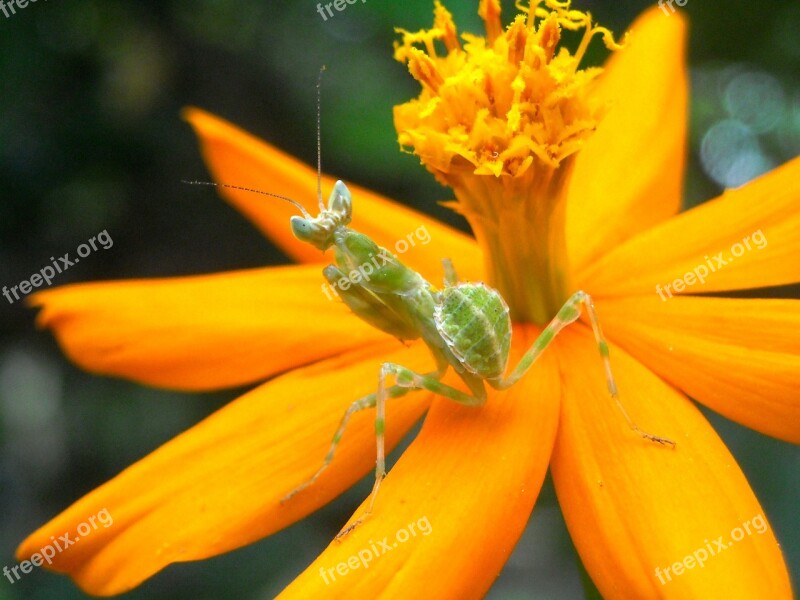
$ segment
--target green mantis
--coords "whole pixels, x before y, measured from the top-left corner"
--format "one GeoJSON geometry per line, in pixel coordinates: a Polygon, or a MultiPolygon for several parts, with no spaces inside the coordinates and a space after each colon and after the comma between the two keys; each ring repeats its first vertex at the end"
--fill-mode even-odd
{"type": "Polygon", "coordinates": [[[282,504],[313,484],[331,463],[350,418],[359,411],[374,408],[377,453],[375,479],[367,509],[361,516],[337,535],[338,540],[354,529],[371,514],[381,483],[386,475],[384,434],[386,401],[414,390],[425,390],[467,406],[482,406],[487,398],[486,384],[497,390],[507,389],[520,380],[559,332],[579,319],[583,307],[586,311],[604,367],[608,392],[631,430],[647,440],[674,448],[674,441],[645,432],[632,420],[620,400],[609,357],[609,347],[603,335],[592,299],[584,291],[577,291],[568,299],[512,370],[506,375],[512,331],[509,309],[499,292],[483,283],[460,282],[450,260],[444,259],[444,288],[437,288],[367,236],[348,228],[352,215],[352,197],[345,183],[337,181],[325,207],[318,184],[319,215],[313,218],[297,201],[276,194],[232,185],[193,181],[185,183],[221,186],[276,197],[294,204],[303,215],[291,217],[291,228],[295,238],[324,251],[334,246],[335,263],[324,268],[323,275],[331,285],[365,265],[371,265],[371,273],[339,291],[340,298],[359,319],[403,341],[423,339],[438,366],[434,373],[420,374],[396,363],[383,363],[379,370],[377,391],[354,401],[343,415],[321,466],[312,476],[283,497],[282,504]],[[440,381],[449,368],[453,369],[470,391],[464,392],[440,381]],[[391,376],[395,384],[387,385],[391,376]]]}
{"type": "Polygon", "coordinates": [[[635,424],[620,401],[610,363],[608,345],[603,335],[591,297],[580,290],[570,297],[510,373],[506,375],[512,330],[508,307],[499,293],[483,283],[459,282],[451,261],[444,260],[444,288],[437,288],[367,236],[348,228],[352,214],[352,197],[344,183],[337,180],[326,208],[320,200],[320,215],[312,217],[302,208],[303,215],[290,218],[294,237],[323,251],[334,246],[335,263],[324,268],[323,275],[331,284],[363,265],[380,263],[370,276],[340,291],[340,297],[356,316],[373,326],[402,340],[422,339],[435,359],[437,371],[422,375],[398,364],[386,362],[380,367],[376,392],[354,401],[343,415],[322,465],[311,477],[284,497],[283,503],[313,484],[331,463],[349,420],[359,410],[376,408],[375,424],[377,452],[375,480],[367,509],[359,518],[337,535],[337,540],[354,529],[371,514],[379,488],[386,474],[384,440],[386,400],[415,390],[425,390],[467,406],[481,406],[487,399],[486,384],[497,390],[507,389],[519,381],[559,332],[580,317],[582,306],[586,310],[604,366],[608,391],[631,429],[644,438],[663,445],[676,446],[673,441],[647,433],[635,424]],[[470,391],[465,392],[443,383],[440,379],[450,367],[455,371],[470,391]],[[395,384],[388,385],[392,376],[395,384]]]}
{"type": "Polygon", "coordinates": [[[655,443],[675,447],[674,441],[645,432],[633,421],[621,403],[610,363],[608,345],[603,335],[591,296],[579,290],[568,299],[510,373],[506,376],[512,331],[509,309],[499,292],[483,283],[460,282],[450,259],[444,259],[444,288],[437,288],[367,236],[348,228],[352,215],[352,196],[343,181],[336,181],[326,208],[321,194],[320,81],[324,66],[317,81],[317,194],[320,213],[314,218],[297,201],[276,194],[233,185],[193,181],[188,183],[226,187],[275,197],[293,204],[303,215],[291,217],[290,223],[294,237],[323,251],[334,247],[335,263],[324,268],[323,275],[332,286],[354,271],[365,272],[364,265],[371,265],[369,277],[351,278],[351,285],[340,288],[339,295],[356,316],[374,327],[404,341],[423,339],[438,366],[434,373],[420,374],[396,363],[384,362],[379,369],[377,391],[354,401],[344,413],[322,464],[314,474],[282,498],[282,505],[313,484],[331,463],[350,418],[359,411],[374,408],[377,453],[374,485],[366,511],[336,536],[338,540],[354,529],[371,514],[381,483],[386,475],[384,434],[386,401],[414,390],[425,390],[467,406],[482,406],[487,400],[486,384],[499,391],[509,388],[521,379],[558,333],[580,318],[582,307],[586,310],[603,364],[609,393],[630,428],[642,437],[655,443]],[[470,391],[464,392],[440,381],[449,368],[453,369],[470,391]]]}

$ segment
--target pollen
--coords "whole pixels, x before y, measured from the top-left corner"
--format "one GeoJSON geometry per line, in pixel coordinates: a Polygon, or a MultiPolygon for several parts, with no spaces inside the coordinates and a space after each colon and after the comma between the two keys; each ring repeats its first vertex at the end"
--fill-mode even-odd
{"type": "Polygon", "coordinates": [[[579,67],[594,35],[600,35],[608,48],[614,50],[621,48],[608,29],[593,24],[591,14],[571,9],[571,0],[531,0],[527,6],[517,2],[518,14],[506,29],[502,26],[499,0],[481,0],[478,13],[485,24],[485,36],[458,33],[450,12],[436,0],[433,28],[416,32],[397,29],[402,39],[395,43],[395,58],[407,64],[409,71],[422,85],[422,93],[415,99],[395,107],[394,117],[401,149],[419,155],[422,163],[444,184],[452,184],[452,177],[466,174],[520,177],[537,165],[554,170],[579,150],[595,129],[606,108],[591,95],[593,84],[603,69],[579,67]],[[576,50],[572,53],[561,44],[563,31],[584,32],[576,50]]]}

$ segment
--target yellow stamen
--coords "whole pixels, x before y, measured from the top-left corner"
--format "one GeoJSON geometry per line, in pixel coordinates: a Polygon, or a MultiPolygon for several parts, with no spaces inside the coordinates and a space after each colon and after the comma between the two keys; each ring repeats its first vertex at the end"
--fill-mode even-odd
{"type": "Polygon", "coordinates": [[[502,33],[502,25],[500,19],[501,8],[499,0],[480,0],[478,15],[484,20],[486,26],[487,40],[492,44],[502,33]]]}
{"type": "Polygon", "coordinates": [[[437,0],[436,0],[434,14],[434,28],[442,32],[442,38],[445,46],[448,51],[461,50],[461,45],[458,39],[457,32],[451,13],[437,0]]]}
{"type": "Polygon", "coordinates": [[[580,69],[580,64],[593,37],[600,34],[609,50],[621,48],[608,29],[593,24],[591,14],[571,9],[571,0],[531,0],[526,7],[517,1],[519,13],[503,31],[499,0],[480,0],[479,13],[485,24],[486,37],[462,34],[460,44],[451,14],[436,1],[434,28],[413,33],[400,29],[401,41],[395,44],[395,58],[408,64],[409,71],[424,87],[419,97],[395,108],[395,122],[401,147],[414,152],[441,183],[453,187],[459,208],[469,221],[479,241],[484,245],[489,281],[505,295],[515,317],[544,323],[568,296],[566,253],[563,237],[563,209],[560,205],[575,156],[598,125],[605,107],[590,95],[601,68],[580,69]],[[560,45],[562,30],[585,32],[574,54],[560,45]],[[515,274],[514,263],[533,265],[524,278],[515,274]],[[445,55],[436,54],[436,41],[443,43],[445,55]],[[516,236],[514,244],[502,240],[511,233],[516,236]],[[519,236],[538,238],[519,244],[519,236]]]}
{"type": "Polygon", "coordinates": [[[414,77],[416,79],[430,90],[436,93],[444,80],[438,71],[436,62],[429,56],[415,48],[410,48],[408,60],[409,70],[414,77]]]}

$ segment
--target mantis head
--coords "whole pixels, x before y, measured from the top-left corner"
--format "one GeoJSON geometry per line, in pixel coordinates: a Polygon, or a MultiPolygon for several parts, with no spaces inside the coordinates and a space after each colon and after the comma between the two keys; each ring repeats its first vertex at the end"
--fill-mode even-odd
{"type": "Polygon", "coordinates": [[[346,226],[350,222],[352,214],[352,196],[344,183],[340,179],[335,185],[329,199],[327,208],[321,207],[320,215],[313,217],[307,214],[302,217],[298,216],[291,217],[291,226],[293,234],[298,240],[309,243],[323,251],[334,244],[334,233],[338,228],[346,226]]]}

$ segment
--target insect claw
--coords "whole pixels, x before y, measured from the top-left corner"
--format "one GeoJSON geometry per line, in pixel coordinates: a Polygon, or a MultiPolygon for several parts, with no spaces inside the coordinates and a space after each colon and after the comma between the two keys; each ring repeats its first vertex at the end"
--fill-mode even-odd
{"type": "Polygon", "coordinates": [[[334,540],[338,542],[356,528],[365,520],[368,515],[365,514],[354,522],[340,531],[335,537],[334,540]]]}
{"type": "Polygon", "coordinates": [[[674,448],[678,445],[673,441],[667,438],[664,438],[642,432],[640,431],[641,435],[647,439],[656,443],[674,448]]]}

